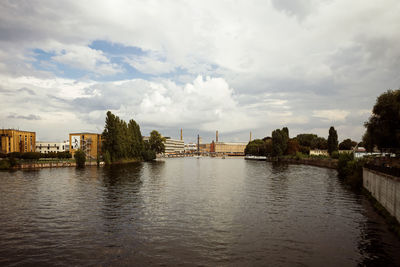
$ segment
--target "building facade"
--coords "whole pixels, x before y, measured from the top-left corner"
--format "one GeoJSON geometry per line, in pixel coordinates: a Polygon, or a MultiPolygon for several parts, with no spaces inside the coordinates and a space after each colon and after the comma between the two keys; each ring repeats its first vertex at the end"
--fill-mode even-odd
{"type": "Polygon", "coordinates": [[[102,141],[101,134],[93,133],[70,133],[69,136],[69,151],[71,154],[73,158],[75,153],[78,149],[79,149],[83,150],[88,158],[91,159],[96,159],[98,158],[96,157],[101,155],[101,151],[102,141]]]}
{"type": "Polygon", "coordinates": [[[172,139],[168,137],[165,137],[165,143],[164,141],[165,147],[165,154],[180,154],[184,153],[185,149],[185,145],[183,140],[172,139]]]}
{"type": "Polygon", "coordinates": [[[53,142],[37,141],[36,144],[36,152],[38,152],[46,154],[50,152],[62,152],[69,151],[69,141],[59,142],[53,142]]]}
{"type": "Polygon", "coordinates": [[[210,145],[210,152],[213,152],[217,154],[228,155],[239,155],[237,156],[243,155],[246,147],[248,143],[242,142],[235,143],[217,142],[212,142],[210,145]]]}
{"type": "Polygon", "coordinates": [[[193,143],[189,143],[184,145],[184,149],[185,153],[193,153],[197,152],[197,144],[193,143]]]}
{"type": "Polygon", "coordinates": [[[15,152],[22,152],[20,153],[29,152],[35,152],[36,140],[36,132],[23,131],[12,129],[0,129],[0,152],[5,154],[15,152]]]}

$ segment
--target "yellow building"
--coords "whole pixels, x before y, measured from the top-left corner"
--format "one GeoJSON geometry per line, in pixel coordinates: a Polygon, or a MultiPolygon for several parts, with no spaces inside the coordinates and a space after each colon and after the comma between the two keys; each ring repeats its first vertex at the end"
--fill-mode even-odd
{"type": "Polygon", "coordinates": [[[91,133],[70,133],[69,135],[70,149],[71,156],[74,157],[75,152],[79,149],[83,150],[88,158],[95,159],[97,159],[98,154],[100,157],[101,153],[101,144],[102,140],[101,138],[101,134],[91,133]]]}
{"type": "Polygon", "coordinates": [[[23,131],[11,129],[0,129],[0,152],[5,154],[13,152],[35,152],[36,140],[36,132],[23,131]]]}
{"type": "Polygon", "coordinates": [[[211,152],[215,152],[216,154],[235,155],[244,155],[244,151],[247,145],[247,143],[237,143],[217,142],[213,142],[211,145],[211,152]]]}

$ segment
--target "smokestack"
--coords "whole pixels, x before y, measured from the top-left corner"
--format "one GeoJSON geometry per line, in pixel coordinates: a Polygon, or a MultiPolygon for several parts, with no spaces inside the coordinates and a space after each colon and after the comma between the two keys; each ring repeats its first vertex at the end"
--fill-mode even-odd
{"type": "Polygon", "coordinates": [[[250,141],[252,141],[252,132],[250,130],[250,141]]]}
{"type": "Polygon", "coordinates": [[[218,142],[218,129],[216,132],[216,142],[218,142]]]}
{"type": "Polygon", "coordinates": [[[180,132],[180,140],[183,140],[183,131],[181,127],[180,132]]]}

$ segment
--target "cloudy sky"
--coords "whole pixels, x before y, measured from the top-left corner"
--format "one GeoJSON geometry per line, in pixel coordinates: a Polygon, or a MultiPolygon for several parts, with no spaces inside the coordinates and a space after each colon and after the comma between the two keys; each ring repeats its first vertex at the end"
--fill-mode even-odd
{"type": "Polygon", "coordinates": [[[363,122],[367,120],[378,95],[387,90],[400,88],[400,2],[396,0],[369,1],[328,0],[198,1],[27,1],[0,1],[0,128],[15,128],[36,131],[38,141],[67,140],[68,133],[85,131],[102,132],[106,111],[110,110],[124,119],[134,118],[141,126],[143,135],[155,128],[168,137],[179,138],[179,129],[183,127],[185,142],[194,141],[198,132],[206,142],[214,139],[215,130],[219,130],[222,141],[248,141],[250,130],[257,139],[269,135],[273,129],[289,126],[291,136],[301,133],[314,133],[327,137],[329,125],[336,126],[340,140],[349,137],[359,141],[364,131],[363,122]]]}

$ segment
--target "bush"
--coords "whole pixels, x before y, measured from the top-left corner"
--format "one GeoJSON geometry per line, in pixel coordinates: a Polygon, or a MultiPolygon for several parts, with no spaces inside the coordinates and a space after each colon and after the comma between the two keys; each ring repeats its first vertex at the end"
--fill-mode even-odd
{"type": "Polygon", "coordinates": [[[68,159],[72,157],[72,155],[68,152],[57,152],[56,157],[60,159],[68,159]]]}
{"type": "Polygon", "coordinates": [[[0,158],[6,158],[7,156],[8,155],[4,153],[0,153],[0,158]]]}
{"type": "Polygon", "coordinates": [[[85,165],[86,160],[86,156],[84,151],[79,149],[79,150],[76,151],[74,155],[75,160],[77,165],[77,167],[84,167],[85,165]]]}
{"type": "Polygon", "coordinates": [[[336,159],[340,158],[339,157],[339,152],[337,151],[333,151],[331,155],[331,158],[336,159]]]}
{"type": "Polygon", "coordinates": [[[155,159],[156,158],[156,154],[155,151],[151,150],[147,150],[142,152],[142,156],[145,161],[150,161],[155,159]]]}
{"type": "Polygon", "coordinates": [[[338,163],[338,174],[340,178],[344,178],[348,176],[349,176],[350,172],[348,171],[350,171],[347,165],[349,164],[347,163],[355,159],[354,158],[353,154],[347,153],[341,153],[343,154],[339,154],[338,163]]]}
{"type": "Polygon", "coordinates": [[[4,159],[6,160],[0,160],[0,170],[6,170],[10,169],[11,165],[8,159],[4,159]]]}
{"type": "Polygon", "coordinates": [[[109,152],[107,151],[106,151],[103,156],[103,159],[106,165],[110,165],[111,163],[111,157],[109,152]]]}
{"type": "Polygon", "coordinates": [[[306,155],[304,155],[304,154],[300,152],[296,152],[295,159],[298,160],[302,159],[306,157],[308,156],[306,155]]]}
{"type": "Polygon", "coordinates": [[[21,158],[21,155],[23,155],[19,152],[10,152],[12,153],[8,153],[7,156],[9,158],[19,158],[17,159],[21,158]]]}
{"type": "Polygon", "coordinates": [[[27,160],[39,160],[41,156],[41,153],[37,152],[28,152],[21,154],[21,158],[27,160]]]}

